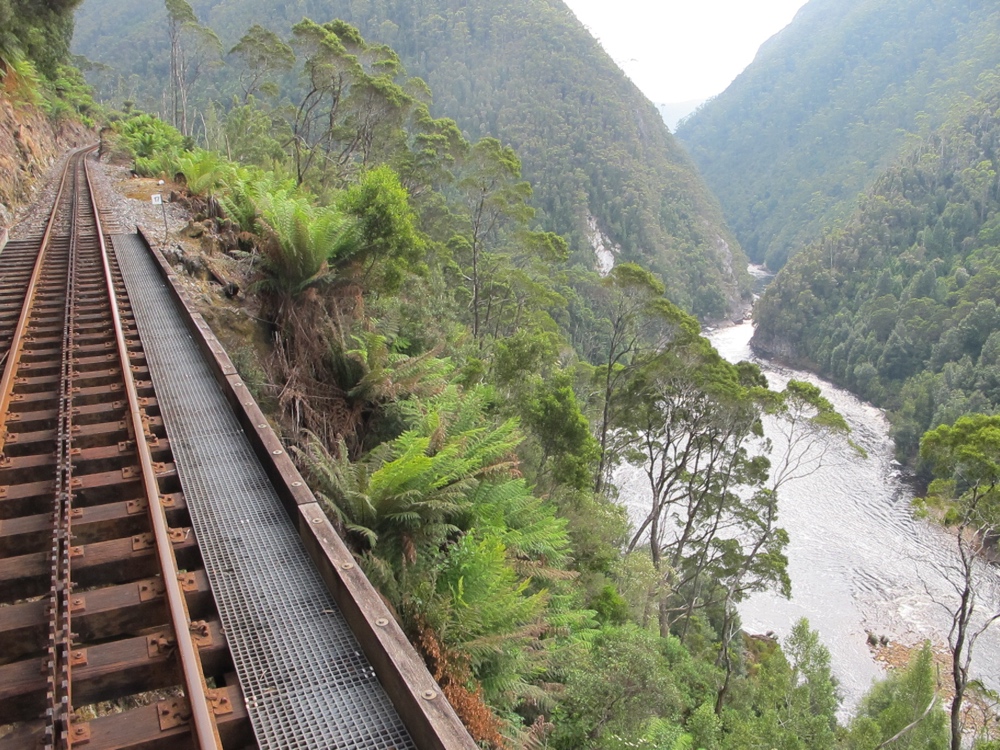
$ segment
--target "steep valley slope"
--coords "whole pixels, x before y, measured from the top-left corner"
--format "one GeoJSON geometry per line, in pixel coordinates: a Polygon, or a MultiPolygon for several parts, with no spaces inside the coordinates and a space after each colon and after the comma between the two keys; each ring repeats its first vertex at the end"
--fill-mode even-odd
{"type": "MultiPolygon", "coordinates": [[[[737,316],[749,293],[743,252],[726,227],[718,204],[652,105],[625,76],[560,0],[500,1],[429,0],[423,3],[320,0],[278,4],[256,0],[197,0],[191,4],[201,22],[219,34],[223,49],[230,49],[254,21],[287,38],[291,25],[308,16],[319,22],[338,17],[356,25],[367,38],[394,46],[410,73],[424,78],[434,93],[434,115],[454,118],[469,137],[495,136],[514,146],[523,161],[525,178],[534,185],[534,202],[542,228],[568,235],[575,259],[594,267],[597,249],[619,260],[641,260],[665,279],[670,298],[706,320],[737,316]]],[[[150,111],[163,111],[170,56],[163,6],[130,0],[85,0],[76,17],[75,51],[114,69],[103,74],[102,97],[128,97],[150,111]]],[[[224,58],[225,64],[203,78],[193,95],[202,109],[209,98],[228,102],[236,89],[235,60],[224,58]]],[[[283,83],[283,96],[294,98],[297,82],[293,77],[283,83]]]]}
{"type": "Polygon", "coordinates": [[[928,135],[945,120],[954,105],[980,92],[980,76],[1000,65],[1000,13],[995,4],[978,0],[810,0],[788,27],[763,45],[752,64],[722,93],[684,121],[677,133],[721,202],[729,223],[750,258],[777,271],[792,255],[822,236],[827,229],[850,216],[859,196],[899,155],[911,137],[928,135]]]}

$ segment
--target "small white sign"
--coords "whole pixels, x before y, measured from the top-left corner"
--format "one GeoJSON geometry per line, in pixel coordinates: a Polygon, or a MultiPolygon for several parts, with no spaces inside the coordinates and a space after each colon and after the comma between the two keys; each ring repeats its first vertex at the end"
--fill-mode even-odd
{"type": "Polygon", "coordinates": [[[155,205],[162,205],[162,198],[161,194],[154,194],[151,196],[152,204],[155,205]]]}

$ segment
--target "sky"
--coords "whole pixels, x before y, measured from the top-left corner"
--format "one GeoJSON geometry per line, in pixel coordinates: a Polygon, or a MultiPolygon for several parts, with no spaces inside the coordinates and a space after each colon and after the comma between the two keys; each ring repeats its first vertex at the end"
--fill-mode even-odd
{"type": "Polygon", "coordinates": [[[707,99],[721,92],[753,59],[760,45],[788,24],[806,0],[564,0],[571,9],[648,98],[657,103],[674,103],[707,99]]]}

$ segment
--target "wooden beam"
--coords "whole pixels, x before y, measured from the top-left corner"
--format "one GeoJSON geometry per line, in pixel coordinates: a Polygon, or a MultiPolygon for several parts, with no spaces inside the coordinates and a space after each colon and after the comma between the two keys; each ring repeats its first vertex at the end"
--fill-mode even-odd
{"type": "MultiPolygon", "coordinates": [[[[182,681],[172,642],[172,630],[165,628],[156,633],[77,649],[70,654],[82,660],[72,667],[72,692],[75,708],[139,693],[179,685],[182,681]]],[[[43,659],[29,659],[0,666],[0,724],[39,719],[46,708],[46,678],[43,659]]],[[[211,622],[205,643],[198,650],[207,675],[221,674],[228,668],[229,652],[218,622],[211,622]]]]}
{"type": "MultiPolygon", "coordinates": [[[[135,536],[81,546],[72,560],[74,585],[86,587],[105,585],[116,581],[154,577],[159,571],[155,548],[151,546],[136,545],[135,536]]],[[[0,601],[7,603],[44,594],[48,591],[50,574],[48,554],[42,552],[0,559],[0,601]]],[[[189,527],[175,530],[176,537],[173,547],[180,569],[192,569],[198,567],[199,553],[193,532],[189,527]]]]}
{"type": "MultiPolygon", "coordinates": [[[[86,592],[73,597],[75,604],[72,618],[73,628],[78,642],[85,643],[138,634],[168,622],[162,585],[158,577],[86,592]]],[[[47,599],[0,607],[0,665],[42,654],[48,644],[48,630],[47,599]]],[[[212,612],[212,598],[210,586],[205,571],[184,574],[182,586],[192,619],[205,619],[212,612]]]]}
{"type": "MultiPolygon", "coordinates": [[[[195,750],[188,724],[161,729],[159,704],[155,703],[119,713],[102,716],[82,724],[74,724],[74,732],[78,732],[78,739],[72,743],[83,750],[195,750]]],[[[225,747],[230,748],[254,747],[255,743],[242,694],[236,684],[217,689],[217,696],[225,698],[232,712],[216,714],[216,722],[225,747]]],[[[44,727],[43,722],[32,722],[21,726],[12,733],[0,739],[0,750],[19,750],[38,746],[43,737],[44,727]]]]}
{"type": "MultiPolygon", "coordinates": [[[[73,543],[77,545],[94,543],[102,539],[110,539],[130,536],[149,530],[148,511],[144,500],[135,499],[88,507],[76,508],[72,521],[73,543]]],[[[28,554],[43,547],[51,540],[51,512],[29,516],[0,520],[0,558],[28,554]]],[[[177,494],[165,496],[168,522],[176,526],[182,525],[187,509],[183,495],[177,494]]]]}

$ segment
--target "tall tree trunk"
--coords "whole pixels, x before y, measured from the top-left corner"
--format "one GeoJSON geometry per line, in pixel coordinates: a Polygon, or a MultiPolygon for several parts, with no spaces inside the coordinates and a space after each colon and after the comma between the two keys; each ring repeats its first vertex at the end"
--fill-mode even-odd
{"type": "Polygon", "coordinates": [[[669,614],[669,593],[663,585],[662,560],[659,538],[659,515],[655,514],[650,529],[650,546],[651,560],[654,568],[658,574],[660,584],[657,592],[658,608],[658,617],[660,636],[664,638],[668,637],[670,621],[669,614]]]}
{"type": "Polygon", "coordinates": [[[956,678],[956,692],[951,706],[950,713],[951,728],[950,735],[950,750],[962,750],[962,733],[961,710],[962,704],[964,697],[964,684],[961,690],[957,689],[958,682],[956,678]]]}
{"type": "Polygon", "coordinates": [[[178,68],[179,36],[179,30],[176,23],[172,23],[170,33],[171,50],[170,53],[170,86],[171,108],[171,123],[175,128],[179,128],[178,122],[179,116],[178,68]]]}
{"type": "Polygon", "coordinates": [[[722,627],[722,634],[719,657],[717,664],[725,668],[725,676],[724,681],[717,694],[715,709],[716,715],[720,715],[731,683],[731,679],[734,668],[730,648],[733,637],[732,629],[733,625],[732,607],[728,594],[724,603],[724,619],[722,627]]]}
{"type": "MultiPolygon", "coordinates": [[[[959,605],[954,615],[955,637],[951,647],[953,684],[955,693],[950,710],[951,732],[950,750],[961,750],[962,740],[962,728],[961,713],[967,682],[967,637],[972,611],[971,605],[972,597],[972,575],[975,562],[963,551],[962,557],[963,571],[965,576],[964,587],[960,595],[959,605]]],[[[965,533],[965,529],[960,528],[959,534],[965,533]]]]}
{"type": "Polygon", "coordinates": [[[612,395],[612,369],[611,362],[609,357],[605,382],[605,390],[600,435],[600,451],[599,464],[595,484],[595,492],[600,493],[603,487],[604,479],[606,468],[607,442],[609,426],[610,412],[610,406],[612,395]]]}

